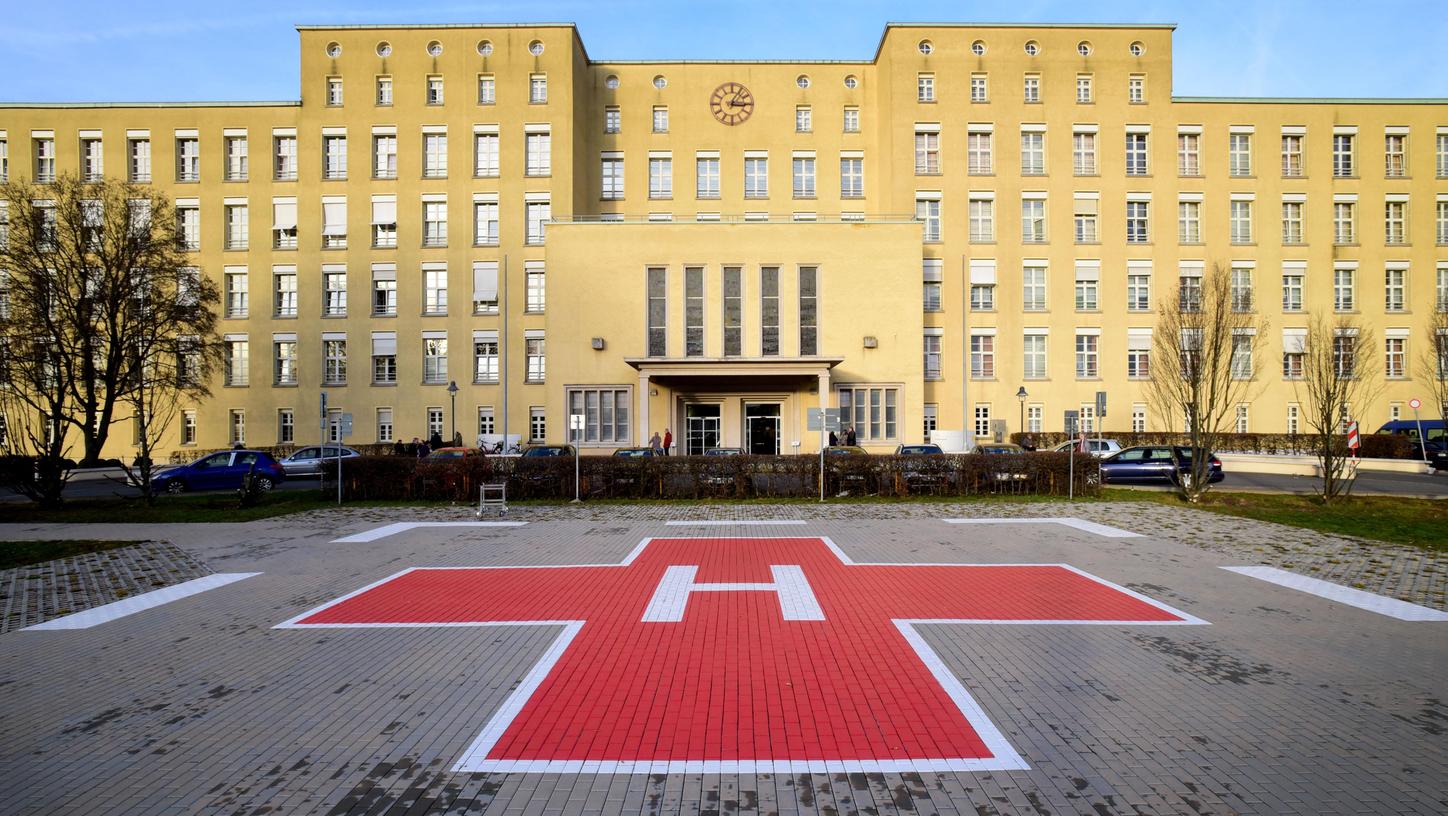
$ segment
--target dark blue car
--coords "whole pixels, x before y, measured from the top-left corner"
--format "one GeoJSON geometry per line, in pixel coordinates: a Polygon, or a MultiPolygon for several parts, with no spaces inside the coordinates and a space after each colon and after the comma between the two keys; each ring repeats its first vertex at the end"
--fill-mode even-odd
{"type": "Polygon", "coordinates": [[[1383,435],[1396,435],[1408,438],[1413,444],[1415,457],[1425,454],[1428,461],[1438,470],[1448,469],[1448,430],[1445,430],[1445,420],[1399,420],[1386,423],[1375,433],[1383,435]],[[1421,427],[1421,442],[1419,433],[1421,427]]]}
{"type": "MultiPolygon", "coordinates": [[[[1125,449],[1100,461],[1101,472],[1105,483],[1128,484],[1179,484],[1191,476],[1191,448],[1182,446],[1139,446],[1125,449]]],[[[1213,455],[1210,462],[1210,483],[1216,483],[1224,479],[1221,462],[1213,455]]]]}
{"type": "Polygon", "coordinates": [[[239,489],[244,478],[254,464],[259,490],[268,491],[285,480],[285,471],[282,465],[265,452],[249,450],[231,450],[208,455],[189,464],[168,469],[153,477],[152,486],[156,491],[177,494],[195,490],[226,489],[239,489]]]}

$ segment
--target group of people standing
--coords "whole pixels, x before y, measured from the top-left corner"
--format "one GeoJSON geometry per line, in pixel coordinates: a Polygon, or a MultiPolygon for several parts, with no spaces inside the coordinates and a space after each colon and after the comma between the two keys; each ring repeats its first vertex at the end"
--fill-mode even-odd
{"type": "Polygon", "coordinates": [[[672,446],[673,438],[670,428],[665,428],[661,439],[659,432],[655,431],[650,438],[649,445],[655,456],[667,456],[672,446]]]}
{"type": "MultiPolygon", "coordinates": [[[[405,444],[399,439],[394,442],[391,455],[398,456],[414,456],[419,459],[424,458],[431,452],[446,446],[445,442],[438,431],[433,431],[426,441],[418,437],[414,437],[411,442],[405,444]]],[[[461,433],[456,433],[451,443],[452,447],[462,447],[463,443],[461,433]]]]}
{"type": "Polygon", "coordinates": [[[843,443],[835,431],[830,431],[828,438],[828,445],[832,447],[840,445],[851,446],[857,445],[857,437],[855,429],[852,427],[844,429],[843,436],[843,443]]]}

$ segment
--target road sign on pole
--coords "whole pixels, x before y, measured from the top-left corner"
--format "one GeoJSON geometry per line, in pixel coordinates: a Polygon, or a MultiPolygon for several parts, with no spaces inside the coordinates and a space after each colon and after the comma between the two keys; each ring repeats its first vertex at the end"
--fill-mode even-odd
{"type": "Polygon", "coordinates": [[[1107,416],[1107,391],[1097,391],[1095,395],[1096,409],[1096,415],[1098,422],[1107,416]]]}
{"type": "Polygon", "coordinates": [[[353,432],[353,415],[350,413],[344,413],[340,415],[339,430],[339,439],[344,439],[351,436],[353,432]]]}
{"type": "Polygon", "coordinates": [[[575,450],[575,496],[573,503],[581,502],[580,489],[580,478],[579,473],[580,469],[579,452],[577,443],[580,435],[585,428],[585,415],[572,413],[569,417],[569,425],[575,450]]]}
{"type": "Polygon", "coordinates": [[[1079,421],[1079,411],[1075,410],[1066,410],[1064,413],[1064,422],[1063,429],[1068,438],[1075,438],[1079,421]]]}
{"type": "Polygon", "coordinates": [[[324,390],[320,395],[320,414],[319,427],[324,430],[327,428],[327,417],[328,395],[324,390]]]}
{"type": "Polygon", "coordinates": [[[1349,422],[1347,430],[1347,445],[1349,449],[1353,451],[1355,456],[1360,446],[1360,437],[1358,424],[1356,420],[1349,422]]]}
{"type": "Polygon", "coordinates": [[[1421,402],[1418,398],[1414,398],[1409,401],[1409,406],[1413,409],[1415,416],[1415,421],[1417,428],[1421,454],[1425,463],[1429,462],[1426,450],[1426,444],[1421,424],[1421,419],[1419,413],[1421,402]]]}

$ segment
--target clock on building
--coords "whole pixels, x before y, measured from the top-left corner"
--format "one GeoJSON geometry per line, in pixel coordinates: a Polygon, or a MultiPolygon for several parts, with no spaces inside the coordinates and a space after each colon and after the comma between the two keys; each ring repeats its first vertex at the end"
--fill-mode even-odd
{"type": "Polygon", "coordinates": [[[740,83],[731,81],[717,86],[710,99],[710,109],[716,119],[723,124],[732,126],[740,124],[750,117],[754,109],[755,101],[750,91],[740,83]]]}

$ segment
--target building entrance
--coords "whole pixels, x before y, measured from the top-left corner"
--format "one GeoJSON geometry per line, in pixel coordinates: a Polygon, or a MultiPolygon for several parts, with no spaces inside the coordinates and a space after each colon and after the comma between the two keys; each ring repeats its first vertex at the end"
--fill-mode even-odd
{"type": "Polygon", "coordinates": [[[762,403],[760,404],[746,404],[745,409],[745,448],[750,455],[777,455],[779,451],[779,439],[781,415],[779,403],[762,403]]]}
{"type": "Polygon", "coordinates": [[[719,446],[720,442],[721,414],[721,406],[717,404],[687,404],[685,408],[686,427],[685,432],[685,455],[700,455],[719,446]]]}

